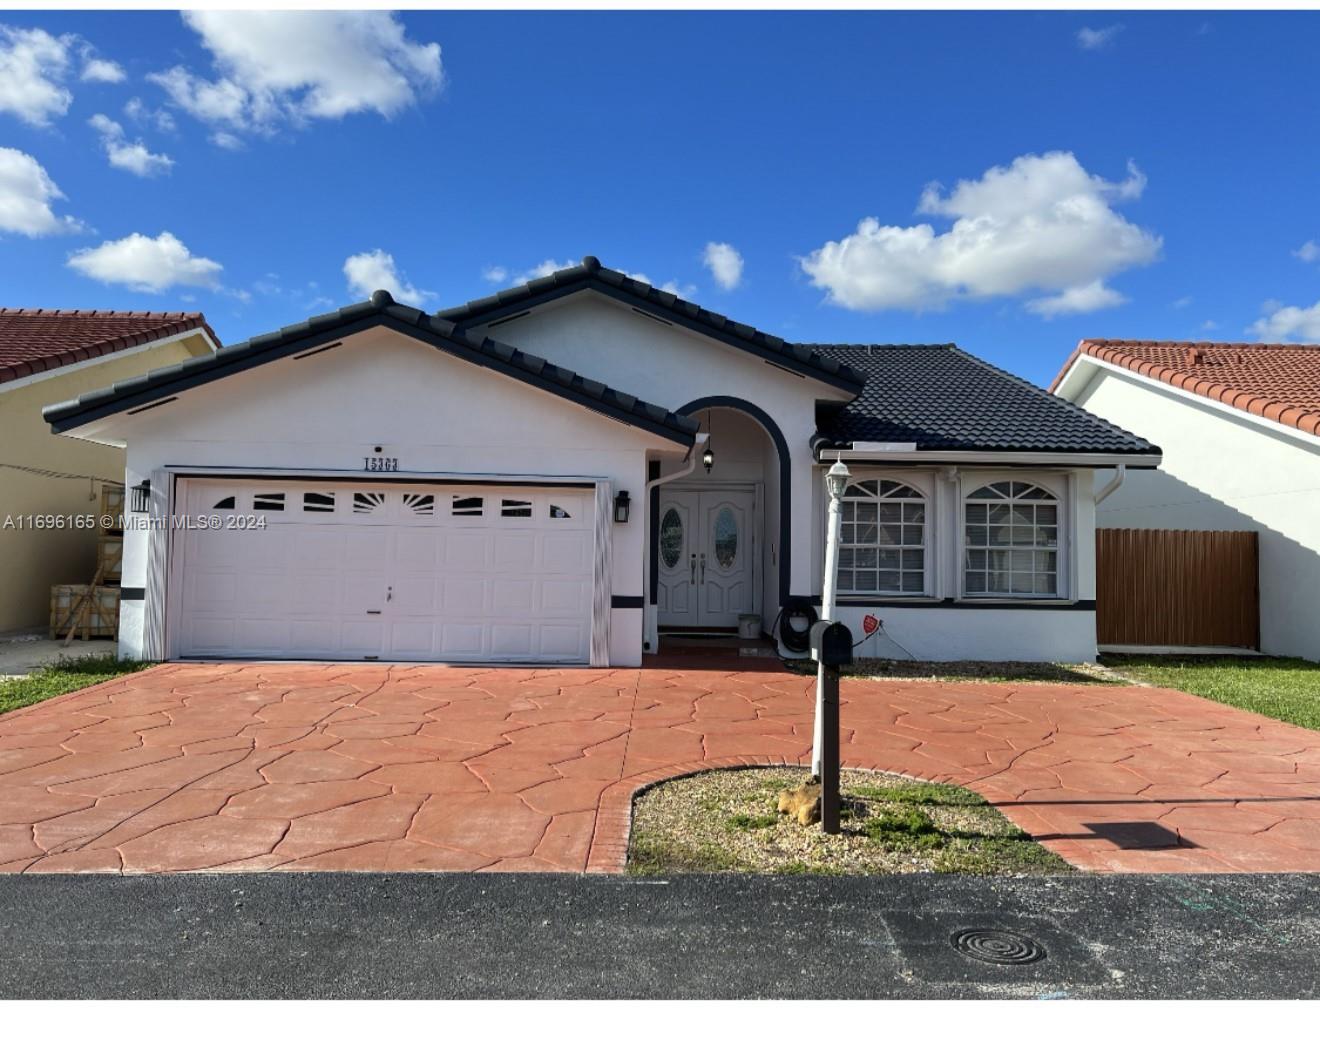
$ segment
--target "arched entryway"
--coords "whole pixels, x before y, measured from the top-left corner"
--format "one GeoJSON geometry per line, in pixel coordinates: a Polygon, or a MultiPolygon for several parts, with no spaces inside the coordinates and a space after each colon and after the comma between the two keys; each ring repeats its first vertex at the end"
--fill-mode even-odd
{"type": "Polygon", "coordinates": [[[707,436],[713,462],[709,471],[699,463],[691,474],[653,489],[650,507],[650,558],[649,597],[659,631],[717,632],[734,630],[744,614],[760,616],[762,630],[769,631],[788,586],[791,564],[788,449],[779,428],[764,410],[734,397],[710,397],[688,403],[676,412],[696,419],[707,436]]]}

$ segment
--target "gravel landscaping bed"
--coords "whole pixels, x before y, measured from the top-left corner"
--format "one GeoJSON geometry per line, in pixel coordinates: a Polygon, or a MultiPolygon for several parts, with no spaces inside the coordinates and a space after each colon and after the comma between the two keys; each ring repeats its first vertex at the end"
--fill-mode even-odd
{"type": "Polygon", "coordinates": [[[742,872],[822,874],[866,874],[908,872],[957,872],[981,874],[1057,873],[1072,870],[1066,862],[1035,842],[974,792],[954,786],[929,783],[890,774],[845,770],[842,775],[841,833],[827,837],[817,825],[803,826],[776,811],[778,793],[805,783],[806,773],[788,768],[711,771],[661,783],[640,794],[635,801],[627,867],[630,874],[651,875],[684,872],[742,872]]]}

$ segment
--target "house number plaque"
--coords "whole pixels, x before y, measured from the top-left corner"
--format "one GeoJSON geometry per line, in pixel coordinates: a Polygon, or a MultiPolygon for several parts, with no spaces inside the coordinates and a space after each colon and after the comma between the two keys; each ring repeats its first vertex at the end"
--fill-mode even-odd
{"type": "Polygon", "coordinates": [[[363,458],[364,463],[363,467],[365,471],[374,472],[399,472],[399,461],[398,457],[368,455],[363,458]]]}

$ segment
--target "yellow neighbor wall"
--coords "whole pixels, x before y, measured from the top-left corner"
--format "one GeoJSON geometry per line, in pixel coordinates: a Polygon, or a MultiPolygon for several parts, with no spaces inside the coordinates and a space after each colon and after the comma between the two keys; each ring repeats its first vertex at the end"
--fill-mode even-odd
{"type": "Polygon", "coordinates": [[[88,495],[93,486],[88,480],[51,479],[5,466],[18,465],[93,476],[124,482],[125,451],[52,433],[40,413],[44,406],[74,398],[83,393],[210,351],[206,338],[200,333],[170,343],[128,353],[71,371],[55,371],[48,378],[12,389],[0,383],[0,633],[43,630],[48,626],[50,589],[54,584],[89,583],[96,569],[96,530],[27,530],[4,526],[7,518],[34,515],[80,515],[98,512],[100,483],[93,498],[88,495]]]}

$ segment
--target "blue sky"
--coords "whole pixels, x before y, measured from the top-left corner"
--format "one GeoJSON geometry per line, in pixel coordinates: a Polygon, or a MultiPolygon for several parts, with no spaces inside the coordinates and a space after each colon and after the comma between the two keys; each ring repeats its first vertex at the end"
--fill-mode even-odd
{"type": "Polygon", "coordinates": [[[1034,380],[1047,382],[1079,337],[1320,340],[1320,159],[1315,132],[1320,15],[1021,13],[1017,14],[422,13],[258,18],[217,14],[189,23],[174,13],[0,13],[0,190],[0,305],[204,311],[224,341],[240,340],[363,297],[359,288],[391,277],[402,293],[433,309],[488,293],[549,261],[572,262],[584,254],[683,291],[707,307],[798,341],[952,342],[1034,380]]]}

